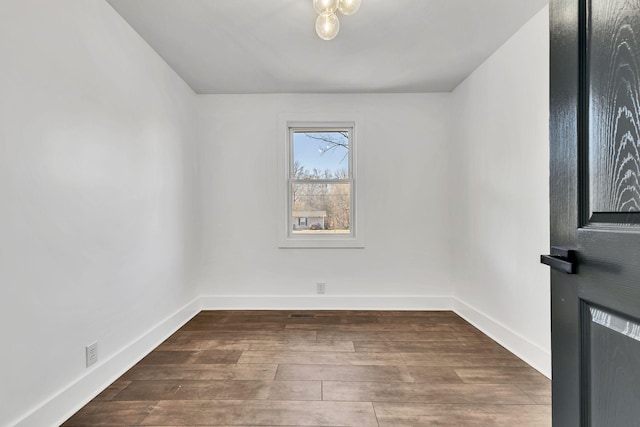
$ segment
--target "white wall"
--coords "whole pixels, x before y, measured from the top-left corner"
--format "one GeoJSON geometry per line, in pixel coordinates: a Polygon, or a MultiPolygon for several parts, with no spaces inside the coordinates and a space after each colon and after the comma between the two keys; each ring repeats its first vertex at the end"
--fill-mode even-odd
{"type": "Polygon", "coordinates": [[[326,308],[407,307],[433,302],[414,297],[450,296],[448,244],[449,239],[447,167],[449,94],[411,94],[407,95],[213,95],[200,97],[204,120],[201,154],[202,186],[202,272],[199,293],[217,297],[210,300],[216,306],[266,307],[322,307],[326,308]],[[359,159],[358,194],[363,197],[361,210],[366,243],[364,249],[278,249],[278,209],[279,144],[284,144],[278,133],[278,114],[283,113],[328,113],[335,109],[362,117],[362,122],[357,124],[359,159]],[[326,282],[326,296],[315,296],[316,281],[326,282]],[[252,219],[258,213],[263,220],[257,222],[252,219]]]}
{"type": "Polygon", "coordinates": [[[491,334],[543,372],[550,374],[550,330],[549,273],[547,268],[538,264],[539,256],[549,248],[548,155],[548,66],[548,8],[544,8],[453,92],[453,142],[451,148],[451,183],[458,191],[457,197],[451,197],[451,209],[455,232],[452,251],[456,264],[452,272],[459,312],[491,334]]]}
{"type": "MultiPolygon", "coordinates": [[[[0,21],[0,332],[2,343],[0,370],[0,425],[12,425],[38,406],[95,370],[195,297],[190,260],[194,260],[193,225],[196,217],[193,200],[197,190],[193,172],[196,96],[137,34],[102,0],[14,0],[2,2],[0,21]],[[98,340],[100,364],[85,369],[85,345],[98,340]]],[[[43,426],[61,421],[60,407],[39,413],[46,418],[28,419],[23,425],[43,426]]],[[[122,363],[99,380],[105,382],[126,365],[122,363]]],[[[88,398],[104,384],[93,384],[82,398],[88,398]]],[[[83,402],[73,397],[69,400],[77,406],[83,402]]]]}

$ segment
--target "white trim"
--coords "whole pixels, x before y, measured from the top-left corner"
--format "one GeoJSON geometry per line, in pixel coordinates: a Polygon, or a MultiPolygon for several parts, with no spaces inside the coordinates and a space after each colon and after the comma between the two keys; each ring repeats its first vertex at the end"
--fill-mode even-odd
{"type": "Polygon", "coordinates": [[[525,337],[518,333],[477,309],[458,299],[454,298],[453,310],[461,317],[470,323],[481,331],[548,378],[551,378],[551,353],[543,348],[532,342],[525,337]]]}
{"type": "Polygon", "coordinates": [[[58,426],[75,413],[166,339],[201,311],[199,304],[200,298],[196,298],[160,322],[155,326],[107,359],[100,361],[85,374],[71,383],[25,415],[9,424],[18,427],[31,427],[58,426]]]}
{"type": "Polygon", "coordinates": [[[283,249],[294,248],[352,248],[359,249],[364,248],[364,236],[361,206],[364,206],[362,190],[357,184],[357,178],[362,174],[358,170],[358,159],[362,157],[359,140],[363,134],[364,122],[362,114],[354,112],[338,112],[298,113],[278,113],[278,153],[279,163],[278,172],[279,176],[277,180],[279,198],[278,209],[278,247],[283,249]],[[351,207],[352,211],[351,232],[347,235],[302,234],[294,235],[289,234],[290,222],[290,215],[289,208],[291,204],[290,197],[291,143],[291,127],[296,128],[345,128],[350,130],[350,163],[351,207]]]}
{"type": "Polygon", "coordinates": [[[454,300],[448,296],[427,296],[417,295],[394,296],[390,295],[368,296],[340,295],[316,295],[312,296],[304,295],[283,295],[279,296],[269,295],[262,296],[254,295],[212,295],[201,297],[201,306],[203,310],[299,310],[314,309],[319,310],[323,309],[332,310],[405,310],[409,311],[426,310],[440,311],[445,310],[452,310],[454,300]]]}

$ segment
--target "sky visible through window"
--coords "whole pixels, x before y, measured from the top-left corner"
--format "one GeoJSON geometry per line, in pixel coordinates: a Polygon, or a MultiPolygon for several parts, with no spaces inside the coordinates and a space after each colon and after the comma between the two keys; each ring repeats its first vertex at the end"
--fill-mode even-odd
{"type": "Polygon", "coordinates": [[[333,176],[344,175],[339,172],[349,170],[348,138],[343,135],[339,132],[295,132],[293,136],[293,155],[294,161],[304,168],[307,172],[313,174],[315,168],[322,174],[326,169],[330,170],[333,176]]]}

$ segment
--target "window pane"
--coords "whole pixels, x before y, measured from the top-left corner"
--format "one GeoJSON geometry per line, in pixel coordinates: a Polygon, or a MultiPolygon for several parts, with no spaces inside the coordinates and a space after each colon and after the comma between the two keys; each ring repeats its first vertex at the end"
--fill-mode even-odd
{"type": "Polygon", "coordinates": [[[291,232],[295,234],[321,234],[350,233],[351,210],[350,183],[332,184],[294,183],[291,190],[292,200],[292,228],[291,232]]]}
{"type": "Polygon", "coordinates": [[[349,165],[349,140],[347,131],[331,131],[315,132],[293,132],[293,161],[292,178],[299,179],[345,179],[350,176],[349,165]]]}

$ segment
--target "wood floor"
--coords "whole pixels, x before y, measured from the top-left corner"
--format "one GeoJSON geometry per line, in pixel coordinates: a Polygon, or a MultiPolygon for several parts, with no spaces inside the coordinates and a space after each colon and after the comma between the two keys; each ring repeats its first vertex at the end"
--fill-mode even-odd
{"type": "Polygon", "coordinates": [[[310,312],[262,311],[206,311],[198,315],[67,421],[64,426],[428,426],[550,426],[550,381],[452,312],[411,312],[317,311],[314,317],[292,317],[310,312]]]}

